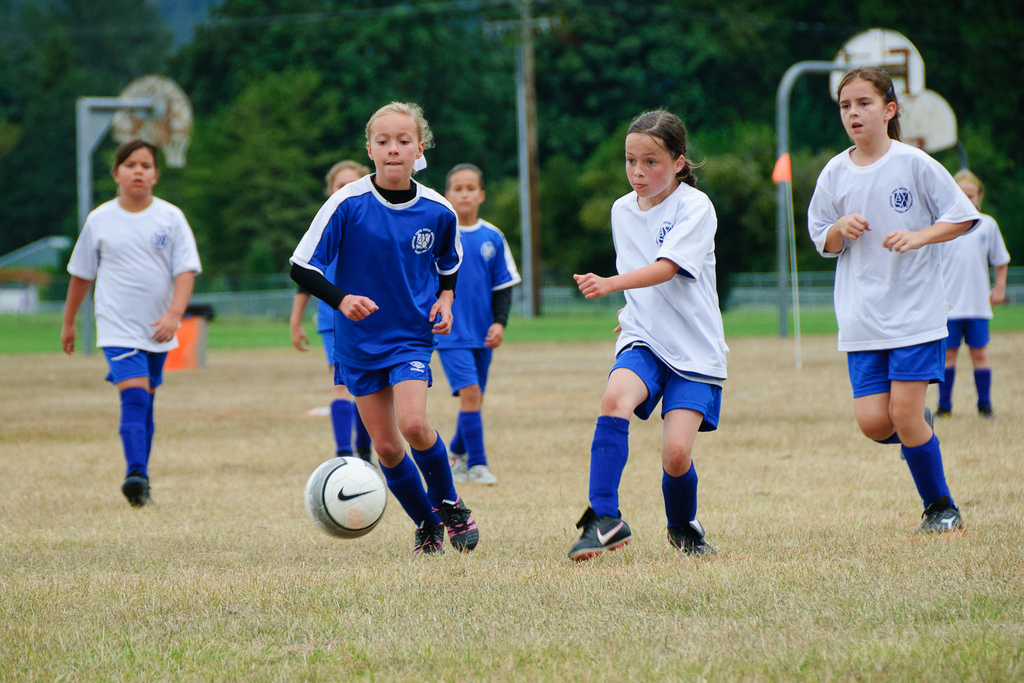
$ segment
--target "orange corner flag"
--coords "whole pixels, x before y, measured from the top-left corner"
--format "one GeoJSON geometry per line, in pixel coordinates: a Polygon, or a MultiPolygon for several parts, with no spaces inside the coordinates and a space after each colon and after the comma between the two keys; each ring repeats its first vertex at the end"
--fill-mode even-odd
{"type": "Polygon", "coordinates": [[[791,162],[789,153],[785,153],[778,158],[773,171],[772,177],[773,183],[792,182],[792,177],[791,162]]]}

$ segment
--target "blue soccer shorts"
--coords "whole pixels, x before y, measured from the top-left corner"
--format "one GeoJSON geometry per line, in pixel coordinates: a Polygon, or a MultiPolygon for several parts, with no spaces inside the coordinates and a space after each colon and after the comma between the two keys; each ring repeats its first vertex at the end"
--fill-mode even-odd
{"type": "Polygon", "coordinates": [[[964,319],[948,320],[947,327],[949,335],[946,341],[946,349],[959,349],[962,341],[966,342],[967,346],[971,348],[985,348],[990,342],[989,323],[987,319],[972,318],[974,319],[964,319]]]}
{"type": "Polygon", "coordinates": [[[167,354],[166,352],[154,352],[123,347],[102,347],[108,364],[109,371],[105,379],[115,385],[123,381],[140,377],[148,377],[151,391],[162,384],[163,369],[167,354]]]}
{"type": "Polygon", "coordinates": [[[393,386],[403,381],[414,380],[426,381],[428,386],[432,386],[432,374],[428,363],[416,360],[402,363],[387,368],[368,370],[347,367],[340,364],[335,364],[335,384],[344,384],[353,396],[357,397],[373,394],[389,386],[393,386]]]}
{"type": "Polygon", "coordinates": [[[661,401],[662,405],[661,416],[674,409],[688,409],[699,413],[704,417],[698,431],[713,431],[717,429],[720,416],[722,387],[686,379],[678,374],[646,347],[634,346],[621,351],[611,371],[622,368],[632,371],[644,382],[649,394],[648,399],[636,407],[633,414],[646,421],[661,401]]]}
{"type": "Polygon", "coordinates": [[[460,389],[479,384],[482,394],[486,389],[489,370],[493,355],[493,350],[488,348],[477,349],[467,348],[465,349],[450,349],[438,350],[438,355],[452,392],[452,396],[458,396],[460,389]]]}
{"type": "Polygon", "coordinates": [[[943,339],[911,346],[892,349],[847,352],[848,367],[854,398],[870,395],[891,392],[891,381],[925,381],[931,383],[941,382],[944,378],[946,340],[943,339]]]}

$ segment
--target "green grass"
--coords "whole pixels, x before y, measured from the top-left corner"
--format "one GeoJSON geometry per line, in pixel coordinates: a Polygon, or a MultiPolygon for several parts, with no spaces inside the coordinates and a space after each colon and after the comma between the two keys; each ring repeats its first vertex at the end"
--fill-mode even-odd
{"type": "MultiPolygon", "coordinates": [[[[506,334],[506,342],[576,342],[612,339],[616,322],[613,314],[544,316],[531,319],[512,318],[506,334]]],[[[210,323],[208,331],[208,349],[251,349],[288,347],[290,343],[287,322],[262,318],[218,318],[210,323]]],[[[52,353],[60,351],[59,339],[61,323],[60,313],[25,315],[0,315],[0,353],[52,353]]],[[[770,310],[727,311],[723,316],[726,338],[776,336],[778,331],[778,313],[770,310]]],[[[805,335],[820,334],[834,334],[838,331],[832,310],[816,309],[801,311],[801,333],[805,335]]],[[[1024,306],[1004,306],[997,309],[991,328],[993,332],[1024,331],[1024,306]]],[[[792,315],[788,325],[790,335],[793,331],[792,315]]],[[[307,323],[307,332],[312,334],[312,325],[307,323]]]]}

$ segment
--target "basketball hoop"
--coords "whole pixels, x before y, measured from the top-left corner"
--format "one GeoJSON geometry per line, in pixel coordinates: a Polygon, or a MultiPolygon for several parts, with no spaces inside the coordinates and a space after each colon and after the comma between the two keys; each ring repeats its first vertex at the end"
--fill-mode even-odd
{"type": "Polygon", "coordinates": [[[856,67],[871,66],[879,67],[887,71],[892,79],[897,97],[901,100],[908,95],[916,95],[925,89],[925,68],[923,59],[917,49],[910,40],[898,32],[886,29],[872,29],[852,36],[842,47],[836,55],[834,62],[839,69],[830,74],[830,93],[833,100],[837,98],[837,89],[844,73],[848,70],[856,67]]]}
{"type": "Polygon", "coordinates": [[[192,125],[192,107],[187,95],[173,80],[158,75],[147,75],[134,80],[121,94],[121,98],[153,98],[155,107],[155,114],[139,116],[134,109],[118,110],[114,115],[112,123],[112,135],[118,143],[140,138],[162,149],[168,167],[181,168],[185,166],[185,154],[189,144],[192,125]]]}
{"type": "Polygon", "coordinates": [[[946,100],[936,92],[926,89],[915,95],[906,97],[900,100],[902,112],[899,118],[904,141],[930,153],[940,151],[954,146],[958,143],[957,122],[955,112],[946,100]]]}

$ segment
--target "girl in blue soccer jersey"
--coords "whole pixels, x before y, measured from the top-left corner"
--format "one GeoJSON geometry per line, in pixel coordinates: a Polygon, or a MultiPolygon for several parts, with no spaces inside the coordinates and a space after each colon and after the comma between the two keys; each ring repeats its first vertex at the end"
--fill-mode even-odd
{"type": "Polygon", "coordinates": [[[456,430],[450,445],[452,473],[455,481],[468,481],[483,484],[495,484],[498,480],[489,470],[485,447],[481,409],[493,352],[502,342],[511,306],[511,288],[521,281],[510,251],[500,230],[493,225],[479,218],[479,208],[485,199],[482,171],[473,164],[459,164],[450,171],[446,180],[446,196],[457,212],[463,257],[459,272],[459,295],[453,303],[453,314],[457,322],[451,334],[437,338],[438,354],[453,394],[461,399],[456,430]]]}
{"type": "MultiPolygon", "coordinates": [[[[979,415],[985,418],[994,417],[991,399],[992,373],[988,351],[989,335],[989,321],[993,317],[992,306],[1004,303],[1008,268],[1010,258],[997,223],[991,216],[982,213],[982,221],[971,233],[943,245],[943,273],[947,299],[949,303],[944,378],[939,387],[937,418],[951,415],[953,386],[955,381],[957,357],[962,340],[968,346],[977,394],[977,408],[979,415]],[[995,269],[995,283],[990,290],[989,264],[995,269]]],[[[965,169],[958,172],[954,178],[969,200],[980,210],[984,194],[982,182],[970,171],[965,169]]]]}
{"type": "Polygon", "coordinates": [[[852,69],[841,80],[837,92],[842,122],[854,146],[833,158],[820,173],[808,212],[808,231],[822,257],[838,258],[834,296],[839,331],[838,350],[846,351],[858,426],[866,436],[881,443],[899,443],[924,506],[923,521],[918,530],[942,532],[963,527],[963,519],[950,493],[944,473],[939,441],[933,432],[925,402],[927,385],[942,380],[946,337],[946,305],[941,268],[941,249],[932,245],[956,238],[981,218],[945,168],[922,151],[900,142],[899,106],[890,75],[875,67],[852,69]]]}
{"type": "Polygon", "coordinates": [[[606,278],[590,273],[573,277],[588,300],[623,290],[627,305],[620,311],[615,363],[609,376],[591,446],[589,506],[576,526],[582,530],[581,538],[568,552],[576,563],[628,544],[633,536],[619,509],[618,487],[628,456],[628,430],[631,413],[646,420],[661,402],[663,423],[662,486],[670,544],[683,553],[699,555],[713,552],[696,517],[698,480],[691,457],[697,432],[717,429],[727,353],[716,287],[715,235],[718,223],[710,198],[695,188],[696,179],[687,156],[686,132],[682,120],[667,111],[651,111],[638,116],[629,127],[625,142],[625,169],[633,191],[613,203],[611,219],[618,275],[606,278]]]}
{"type": "MultiPolygon", "coordinates": [[[[336,444],[336,453],[339,457],[353,455],[353,426],[355,430],[355,454],[368,462],[372,462],[371,441],[355,407],[352,397],[343,384],[334,384],[334,395],[330,407],[331,420],[336,444]]],[[[328,197],[346,185],[368,174],[370,169],[350,159],[336,163],[325,176],[325,190],[328,197]]],[[[333,380],[334,372],[334,318],[332,309],[324,301],[317,301],[317,331],[321,336],[329,370],[333,380]]],[[[296,349],[304,352],[309,349],[309,341],[301,323],[311,294],[300,288],[295,296],[289,321],[291,340],[296,349]]],[[[332,263],[325,275],[329,280],[333,277],[334,268],[332,263]]]]}
{"type": "Polygon", "coordinates": [[[156,388],[160,386],[167,352],[177,346],[176,330],[190,300],[196,274],[202,271],[194,236],[181,210],[151,194],[158,177],[155,146],[137,139],[118,146],[112,172],[119,189],[118,197],[99,206],[88,215],[67,267],[72,277],[67,294],[61,337],[62,349],[68,354],[74,353],[76,336],[75,319],[92,282],[96,280],[95,299],[97,346],[103,349],[109,366],[107,378],[119,390],[121,410],[119,429],[127,465],[121,491],[134,508],[152,503],[148,468],[154,432],[154,403],[156,388]]]}
{"type": "Polygon", "coordinates": [[[456,550],[471,551],[480,539],[476,523],[454,487],[445,444],[426,417],[427,390],[432,381],[429,363],[436,334],[448,334],[452,327],[452,301],[461,256],[455,212],[442,196],[412,180],[413,168],[433,138],[419,105],[394,101],[375,112],[366,125],[366,148],[377,172],[349,184],[331,196],[317,214],[291,259],[293,280],[335,309],[335,381],[346,384],[371,437],[390,490],[416,524],[414,554],[435,554],[443,551],[444,528],[456,550]],[[326,278],[327,268],[337,260],[333,281],[326,278]],[[406,456],[403,438],[412,448],[412,458],[406,456]]]}

